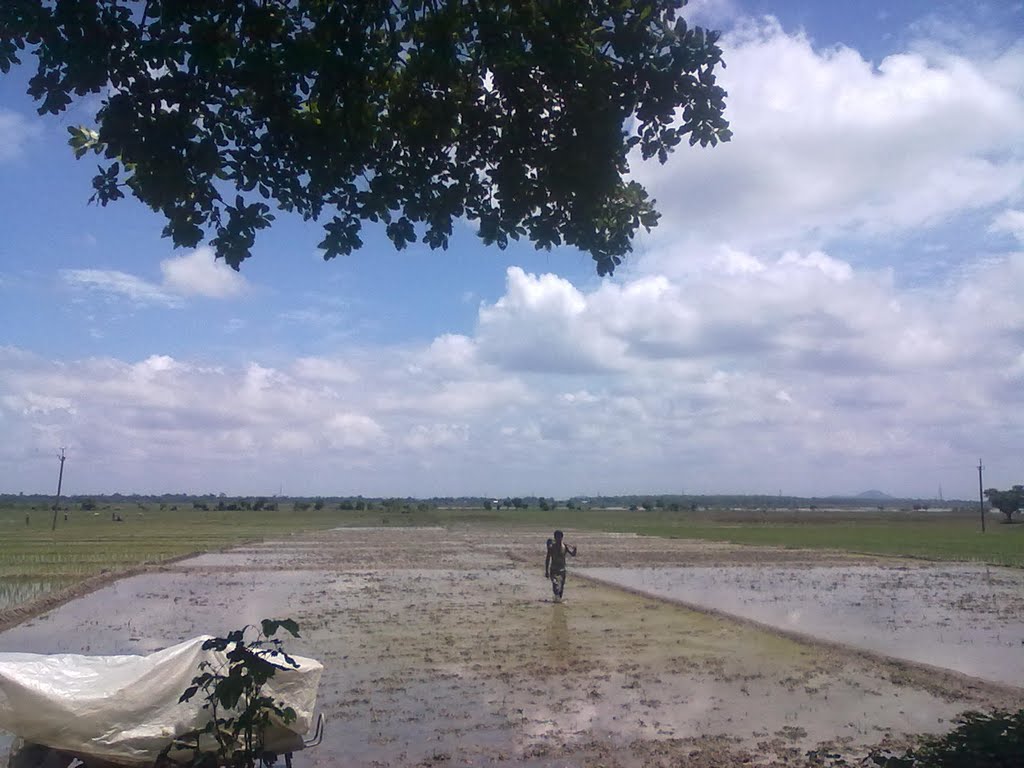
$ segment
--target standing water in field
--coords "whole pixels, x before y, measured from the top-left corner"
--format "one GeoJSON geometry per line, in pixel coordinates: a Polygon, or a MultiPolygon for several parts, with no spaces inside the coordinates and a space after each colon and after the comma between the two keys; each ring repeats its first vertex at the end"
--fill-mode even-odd
{"type": "Polygon", "coordinates": [[[1024,686],[1024,571],[980,566],[932,566],[890,567],[872,566],[804,567],[739,566],[731,567],[593,568],[580,573],[610,584],[756,621],[779,629],[998,682],[1024,686]]]}
{"type": "MultiPolygon", "coordinates": [[[[293,617],[303,630],[289,650],[323,660],[325,667],[318,703],[329,724],[323,745],[296,755],[295,765],[482,765],[527,768],[565,764],[648,765],[685,760],[706,766],[779,763],[827,743],[859,760],[870,747],[916,733],[939,733],[963,710],[1017,707],[1020,694],[835,649],[808,646],[760,629],[578,580],[568,604],[553,604],[536,555],[549,531],[465,527],[398,532],[383,528],[322,532],[181,561],[119,580],[0,634],[0,651],[101,654],[150,653],[197,634],[219,634],[266,617],[293,617]]],[[[762,550],[706,546],[701,543],[573,532],[587,565],[678,563],[697,556],[721,568],[713,558],[764,556],[762,550]]],[[[5,756],[4,736],[0,732],[0,764],[5,756]]],[[[787,563],[788,570],[814,573],[787,563]]]]}

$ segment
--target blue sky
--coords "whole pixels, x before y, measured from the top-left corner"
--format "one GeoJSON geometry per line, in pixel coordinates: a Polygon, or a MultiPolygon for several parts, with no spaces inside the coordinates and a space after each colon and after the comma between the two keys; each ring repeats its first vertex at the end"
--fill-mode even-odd
{"type": "Polygon", "coordinates": [[[72,158],[65,128],[89,120],[89,102],[58,117],[37,118],[21,70],[0,80],[0,430],[0,491],[51,491],[58,447],[68,447],[68,491],[342,494],[577,494],[635,492],[855,493],[871,487],[902,495],[974,495],[978,456],[984,457],[992,486],[1024,481],[1024,301],[1024,48],[1022,3],[835,3],[707,0],[688,5],[691,20],[723,29],[733,142],[712,150],[681,150],[664,166],[634,163],[634,173],[658,198],[664,221],[613,279],[598,279],[588,255],[567,249],[544,253],[522,244],[503,251],[481,247],[467,224],[446,253],[414,248],[397,254],[377,232],[360,253],[324,264],[316,250],[320,228],[282,214],[237,275],[212,261],[207,250],[176,251],[160,236],[161,220],[133,199],[102,208],[87,205],[94,164],[72,158]]]}

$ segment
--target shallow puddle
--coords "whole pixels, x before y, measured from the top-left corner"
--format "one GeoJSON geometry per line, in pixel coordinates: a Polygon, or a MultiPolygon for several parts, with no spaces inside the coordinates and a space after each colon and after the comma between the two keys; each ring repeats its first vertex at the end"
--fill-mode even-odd
{"type": "Polygon", "coordinates": [[[122,579],[0,634],[0,652],[19,651],[38,653],[146,654],[198,635],[223,633],[268,617],[284,617],[289,608],[300,604],[321,582],[312,571],[247,571],[211,574],[172,571],[137,575],[122,579]]]}
{"type": "Polygon", "coordinates": [[[756,621],[778,628],[919,663],[937,666],[988,680],[1024,686],[1024,571],[966,566],[881,567],[877,566],[788,568],[770,566],[728,567],[591,568],[582,572],[609,583],[756,621]]]}

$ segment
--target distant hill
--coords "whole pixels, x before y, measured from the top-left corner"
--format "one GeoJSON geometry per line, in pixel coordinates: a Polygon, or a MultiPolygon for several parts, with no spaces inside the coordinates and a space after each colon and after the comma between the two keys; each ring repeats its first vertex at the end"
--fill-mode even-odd
{"type": "Polygon", "coordinates": [[[893,496],[878,490],[872,489],[856,495],[854,498],[869,500],[890,500],[894,498],[893,496]]]}

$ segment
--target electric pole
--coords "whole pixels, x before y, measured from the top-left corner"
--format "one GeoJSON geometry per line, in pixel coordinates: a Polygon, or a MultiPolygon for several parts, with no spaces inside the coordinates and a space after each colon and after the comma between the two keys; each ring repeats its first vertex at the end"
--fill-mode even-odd
{"type": "Polygon", "coordinates": [[[61,491],[63,470],[65,459],[65,450],[62,446],[59,456],[60,466],[56,499],[54,504],[53,511],[52,531],[55,531],[61,491]]]}
{"type": "Polygon", "coordinates": [[[978,471],[979,477],[979,508],[981,520],[981,527],[983,534],[985,531],[985,516],[982,471],[983,473],[983,467],[981,459],[979,459],[978,471]]]}

